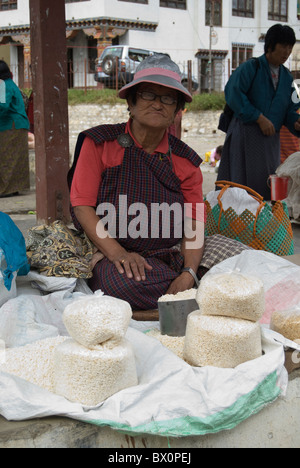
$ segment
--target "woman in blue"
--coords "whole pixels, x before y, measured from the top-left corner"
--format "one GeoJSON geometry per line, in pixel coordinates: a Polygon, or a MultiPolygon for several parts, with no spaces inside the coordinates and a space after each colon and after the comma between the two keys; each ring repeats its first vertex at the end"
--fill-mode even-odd
{"type": "Polygon", "coordinates": [[[22,95],[19,89],[12,79],[12,75],[8,66],[4,61],[0,60],[0,197],[5,197],[17,194],[19,192],[30,188],[29,169],[28,136],[29,124],[22,95]]]}
{"type": "Polygon", "coordinates": [[[288,59],[293,49],[296,39],[293,29],[288,26],[277,24],[268,29],[265,40],[265,54],[258,58],[249,60],[236,69],[230,78],[225,88],[225,96],[227,104],[235,112],[230,124],[223,150],[218,176],[218,180],[227,180],[247,186],[259,193],[267,200],[271,199],[268,184],[269,175],[274,174],[280,163],[280,140],[279,133],[281,128],[284,124],[292,134],[300,137],[300,119],[297,110],[299,106],[293,86],[293,77],[287,68],[283,65],[288,59]]]}

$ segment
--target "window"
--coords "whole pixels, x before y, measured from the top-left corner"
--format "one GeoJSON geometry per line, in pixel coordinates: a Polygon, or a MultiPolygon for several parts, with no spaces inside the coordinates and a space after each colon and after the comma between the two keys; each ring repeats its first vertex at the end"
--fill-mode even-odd
{"type": "Polygon", "coordinates": [[[0,11],[2,11],[16,9],[18,8],[17,4],[17,0],[0,0],[0,11]]]}
{"type": "Polygon", "coordinates": [[[186,10],[186,0],[160,0],[160,7],[165,7],[179,9],[186,10]]]}
{"type": "Polygon", "coordinates": [[[240,65],[244,62],[253,57],[253,47],[251,46],[238,45],[234,45],[232,49],[232,70],[234,70],[240,65]]]}
{"type": "Polygon", "coordinates": [[[252,0],[233,0],[232,5],[232,15],[234,16],[247,17],[254,18],[254,1],[252,0]]]}
{"type": "Polygon", "coordinates": [[[214,26],[222,26],[222,0],[206,0],[206,24],[207,26],[211,24],[211,20],[212,18],[212,22],[214,26]],[[211,18],[211,14],[213,17],[211,18]]]}
{"type": "Polygon", "coordinates": [[[269,0],[268,3],[268,19],[278,21],[287,22],[288,18],[288,0],[269,0]]]}
{"type": "Polygon", "coordinates": [[[118,1],[123,1],[133,3],[148,4],[148,0],[120,0],[118,1]]]}

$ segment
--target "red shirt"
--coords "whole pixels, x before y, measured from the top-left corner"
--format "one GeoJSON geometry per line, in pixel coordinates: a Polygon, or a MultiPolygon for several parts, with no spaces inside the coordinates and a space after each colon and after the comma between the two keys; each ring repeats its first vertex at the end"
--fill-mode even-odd
{"type": "MultiPolygon", "coordinates": [[[[99,189],[102,179],[102,173],[108,168],[117,166],[122,163],[124,155],[124,150],[116,140],[105,142],[101,145],[97,145],[92,139],[86,137],[83,143],[73,178],[70,197],[72,206],[91,206],[96,208],[99,189]]],[[[203,204],[203,195],[202,191],[203,177],[200,168],[195,166],[188,160],[172,153],[172,160],[173,170],[181,182],[181,188],[185,203],[193,203],[192,218],[204,221],[203,215],[198,212],[197,217],[195,203],[203,204]]],[[[169,149],[168,134],[166,131],[163,139],[157,147],[154,153],[161,153],[166,154],[169,149]]],[[[126,132],[128,132],[134,140],[137,147],[142,148],[134,138],[130,130],[130,126],[128,121],[126,128],[126,132]]]]}

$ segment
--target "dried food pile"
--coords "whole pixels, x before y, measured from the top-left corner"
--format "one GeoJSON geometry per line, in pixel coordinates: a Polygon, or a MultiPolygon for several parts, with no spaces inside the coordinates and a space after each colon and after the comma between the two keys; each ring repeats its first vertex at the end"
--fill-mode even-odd
{"type": "Polygon", "coordinates": [[[295,342],[300,343],[300,306],[296,306],[286,310],[279,310],[272,313],[271,319],[270,328],[283,336],[288,339],[295,342]]]}
{"type": "Polygon", "coordinates": [[[132,314],[131,308],[127,302],[107,296],[94,295],[72,303],[64,310],[63,319],[66,327],[71,337],[57,337],[45,339],[22,347],[6,350],[6,359],[0,370],[13,374],[50,391],[58,394],[74,402],[78,402],[86,406],[95,406],[112,395],[127,387],[137,385],[138,381],[137,377],[135,359],[131,345],[125,336],[132,314]]]}
{"type": "Polygon", "coordinates": [[[94,406],[125,388],[136,385],[138,382],[136,370],[135,359],[131,345],[127,340],[125,336],[132,314],[131,307],[127,302],[107,296],[97,296],[83,299],[66,307],[63,316],[63,320],[68,331],[72,338],[65,341],[56,348],[54,356],[54,368],[55,392],[65,397],[71,401],[78,402],[87,406],[94,406]]]}
{"type": "Polygon", "coordinates": [[[147,334],[157,339],[168,348],[191,365],[198,367],[207,366],[226,368],[233,368],[240,364],[257,358],[262,355],[261,331],[259,321],[265,312],[265,296],[263,283],[260,279],[235,272],[232,273],[208,275],[203,278],[198,289],[181,293],[161,297],[158,301],[174,301],[195,298],[200,309],[191,313],[188,317],[185,337],[170,337],[160,334],[158,330],[152,330],[147,334]]]}
{"type": "Polygon", "coordinates": [[[262,355],[261,331],[258,321],[263,316],[265,305],[265,299],[263,283],[259,279],[237,273],[227,273],[229,274],[208,275],[201,281],[196,297],[200,310],[192,313],[188,316],[184,350],[184,359],[192,365],[197,366],[213,366],[223,368],[233,368],[243,363],[257,358],[262,355]]]}

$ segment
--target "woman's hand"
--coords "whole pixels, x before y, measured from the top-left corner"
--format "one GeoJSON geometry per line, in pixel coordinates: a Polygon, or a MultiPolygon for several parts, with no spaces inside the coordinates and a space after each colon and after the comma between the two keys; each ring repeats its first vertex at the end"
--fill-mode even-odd
{"type": "Polygon", "coordinates": [[[178,292],[182,292],[187,290],[193,288],[193,287],[195,283],[194,279],[190,273],[188,272],[183,272],[172,282],[166,294],[177,294],[178,292]]]}
{"type": "Polygon", "coordinates": [[[262,114],[261,114],[258,119],[257,122],[262,132],[265,136],[271,136],[275,135],[276,131],[274,126],[273,123],[262,114]]]}
{"type": "Polygon", "coordinates": [[[294,127],[296,131],[300,131],[300,119],[297,119],[299,120],[295,122],[294,127]]]}
{"type": "Polygon", "coordinates": [[[258,123],[259,127],[264,135],[267,136],[271,136],[275,135],[276,131],[274,126],[270,120],[262,114],[260,114],[260,115],[256,122],[258,123]]]}
{"type": "Polygon", "coordinates": [[[137,282],[146,280],[146,270],[151,271],[152,267],[146,260],[146,259],[137,253],[129,253],[125,251],[116,258],[111,260],[116,267],[120,274],[126,274],[128,278],[134,278],[137,282]]]}

